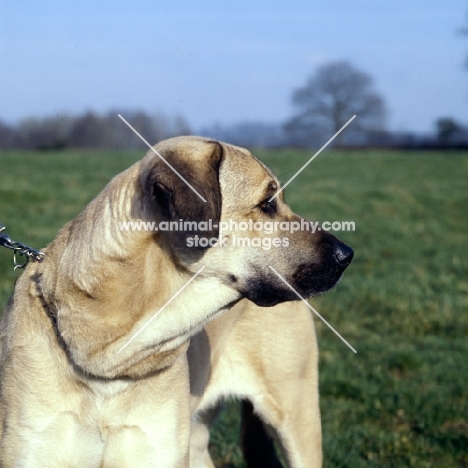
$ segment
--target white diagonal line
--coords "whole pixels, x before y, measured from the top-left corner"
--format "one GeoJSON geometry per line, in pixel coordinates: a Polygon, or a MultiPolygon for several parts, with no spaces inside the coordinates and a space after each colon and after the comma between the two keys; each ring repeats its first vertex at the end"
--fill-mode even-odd
{"type": "Polygon", "coordinates": [[[358,352],[332,327],[313,307],[284,279],[282,275],[277,272],[272,266],[268,266],[298,297],[310,309],[333,331],[354,353],[358,352]]]}
{"type": "Polygon", "coordinates": [[[122,115],[118,114],[119,118],[148,146],[175,174],[205,203],[207,202],[203,196],[177,171],[171,164],[162,157],[160,153],[151,146],[148,142],[122,115]]]}
{"type": "Polygon", "coordinates": [[[275,194],[275,195],[270,198],[269,202],[273,201],[299,174],[307,167],[309,163],[313,161],[338,135],[356,118],[355,114],[341,129],[320,148],[310,160],[306,163],[293,175],[289,181],[280,188],[275,194]]]}
{"type": "Polygon", "coordinates": [[[120,348],[117,354],[119,354],[149,325],[168,305],[188,286],[205,268],[204,265],[189,281],[170,298],[169,301],[164,304],[161,309],[160,309],[132,336],[125,345],[120,348]]]}

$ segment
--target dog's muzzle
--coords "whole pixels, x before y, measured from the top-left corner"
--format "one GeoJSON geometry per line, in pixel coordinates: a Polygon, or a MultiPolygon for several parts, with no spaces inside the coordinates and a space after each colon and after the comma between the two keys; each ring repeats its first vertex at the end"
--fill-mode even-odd
{"type": "Polygon", "coordinates": [[[289,301],[312,297],[328,291],[336,285],[353,259],[354,253],[353,249],[330,234],[322,234],[322,241],[314,250],[308,253],[306,248],[300,251],[296,251],[294,258],[295,262],[291,261],[287,268],[283,268],[279,265],[273,265],[277,273],[265,266],[256,268],[254,277],[240,284],[240,292],[259,306],[272,306],[285,301],[289,301]]]}

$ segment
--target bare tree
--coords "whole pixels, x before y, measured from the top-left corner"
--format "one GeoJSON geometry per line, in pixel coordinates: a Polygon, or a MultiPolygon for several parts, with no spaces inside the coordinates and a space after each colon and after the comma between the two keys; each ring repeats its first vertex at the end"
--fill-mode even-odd
{"type": "MultiPolygon", "coordinates": [[[[386,113],[383,98],[373,89],[373,81],[369,74],[359,71],[349,63],[344,61],[339,61],[322,66],[308,81],[305,86],[294,90],[292,97],[293,104],[299,112],[286,123],[285,129],[291,137],[301,144],[312,144],[325,134],[330,136],[337,132],[353,115],[357,115],[357,119],[353,123],[351,132],[358,130],[362,132],[378,131],[384,128],[385,117],[386,113]]],[[[343,134],[337,140],[337,144],[341,144],[343,140],[343,134]]]]}

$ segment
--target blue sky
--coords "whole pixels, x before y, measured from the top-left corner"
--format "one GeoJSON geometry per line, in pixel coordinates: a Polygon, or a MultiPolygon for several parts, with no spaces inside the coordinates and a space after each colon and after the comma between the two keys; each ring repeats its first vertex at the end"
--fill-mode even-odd
{"type": "Polygon", "coordinates": [[[290,98],[293,89],[304,84],[306,80],[319,66],[332,61],[345,59],[374,76],[376,89],[385,97],[389,111],[389,128],[397,130],[430,131],[437,117],[450,116],[468,124],[468,70],[463,67],[468,53],[468,37],[456,33],[468,20],[468,0],[396,0],[389,2],[374,0],[272,0],[265,1],[179,0],[152,2],[148,0],[129,2],[98,0],[47,2],[43,0],[12,2],[0,1],[0,120],[12,123],[31,115],[40,116],[81,112],[87,109],[103,112],[112,109],[137,109],[183,115],[194,129],[215,123],[229,124],[244,121],[281,122],[293,114],[290,98]]]}

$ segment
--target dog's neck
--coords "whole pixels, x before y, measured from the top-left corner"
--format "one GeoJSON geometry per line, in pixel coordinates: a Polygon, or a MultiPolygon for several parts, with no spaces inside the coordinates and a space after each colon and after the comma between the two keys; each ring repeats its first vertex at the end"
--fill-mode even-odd
{"type": "Polygon", "coordinates": [[[146,216],[138,202],[142,198],[132,173],[110,183],[92,203],[73,221],[65,226],[47,250],[47,257],[39,267],[43,273],[42,296],[56,319],[55,328],[66,345],[67,352],[75,364],[89,374],[106,378],[129,376],[135,377],[142,376],[168,366],[186,347],[191,336],[202,328],[207,319],[215,317],[229,304],[238,299],[237,294],[218,280],[201,276],[189,288],[179,293],[194,274],[177,261],[166,237],[147,231],[120,231],[117,221],[146,216]],[[120,354],[119,351],[146,322],[163,308],[164,310],[139,337],[120,354]]]}

